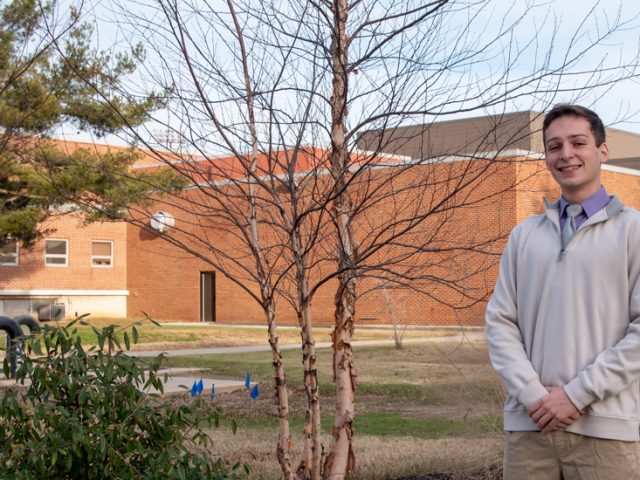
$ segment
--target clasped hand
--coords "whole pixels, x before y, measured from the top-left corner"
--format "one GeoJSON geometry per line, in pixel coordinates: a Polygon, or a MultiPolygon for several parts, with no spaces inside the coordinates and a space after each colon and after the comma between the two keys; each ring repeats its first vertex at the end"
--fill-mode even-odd
{"type": "Polygon", "coordinates": [[[543,433],[549,432],[566,428],[575,422],[582,416],[583,412],[579,411],[573,404],[562,387],[546,387],[549,393],[531,405],[528,410],[528,414],[537,425],[543,433]]]}

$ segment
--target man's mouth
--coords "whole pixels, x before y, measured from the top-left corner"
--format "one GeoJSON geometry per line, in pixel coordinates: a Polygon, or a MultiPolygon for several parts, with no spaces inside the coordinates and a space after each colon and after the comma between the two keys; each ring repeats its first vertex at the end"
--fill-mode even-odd
{"type": "Polygon", "coordinates": [[[576,170],[580,168],[582,166],[580,165],[568,165],[560,167],[559,167],[556,169],[562,172],[567,172],[576,170]]]}

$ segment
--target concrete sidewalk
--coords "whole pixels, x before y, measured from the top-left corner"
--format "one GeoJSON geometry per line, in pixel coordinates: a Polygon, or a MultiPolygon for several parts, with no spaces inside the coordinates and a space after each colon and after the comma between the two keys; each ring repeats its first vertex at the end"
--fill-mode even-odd
{"type": "MultiPolygon", "coordinates": [[[[129,355],[141,357],[154,357],[162,353],[168,356],[195,356],[229,354],[259,352],[272,350],[269,345],[259,345],[257,346],[246,346],[216,347],[185,349],[176,349],[144,351],[129,351],[129,355]]],[[[408,345],[413,344],[436,343],[476,343],[485,341],[484,331],[470,331],[447,336],[416,338],[407,339],[403,340],[403,344],[408,345]]],[[[368,346],[394,346],[394,340],[365,340],[352,342],[353,347],[368,346]]],[[[283,344],[279,346],[281,350],[293,350],[301,348],[300,344],[283,344]]],[[[327,348],[331,348],[331,342],[317,342],[315,346],[319,349],[327,348]]]]}

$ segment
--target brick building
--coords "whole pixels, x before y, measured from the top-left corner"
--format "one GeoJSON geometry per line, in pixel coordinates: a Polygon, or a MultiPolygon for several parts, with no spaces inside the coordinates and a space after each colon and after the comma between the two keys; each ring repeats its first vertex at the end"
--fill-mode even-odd
{"type": "MultiPolygon", "coordinates": [[[[485,302],[496,280],[498,259],[509,230],[522,219],[541,210],[543,196],[557,197],[556,187],[543,165],[540,114],[525,112],[501,116],[450,121],[424,126],[404,127],[382,135],[372,131],[358,140],[363,150],[385,152],[417,159],[430,158],[404,175],[384,176],[407,158],[377,166],[369,181],[404,192],[370,204],[356,223],[356,234],[366,246],[375,229],[388,228],[384,222],[402,217],[405,211],[423,202],[425,208],[437,204],[453,180],[481,171],[483,176],[452,200],[456,207],[433,215],[404,241],[418,245],[422,238],[429,238],[431,252],[423,257],[412,257],[402,288],[386,287],[377,269],[359,283],[358,321],[369,324],[387,324],[393,321],[403,324],[428,325],[482,325],[485,302]],[[405,189],[415,178],[424,178],[423,189],[405,189]]],[[[207,262],[209,245],[235,245],[230,227],[220,225],[187,205],[205,205],[206,192],[195,189],[176,200],[161,199],[150,209],[138,212],[138,225],[121,223],[85,225],[68,215],[55,220],[53,234],[28,252],[4,248],[0,256],[0,314],[13,314],[27,307],[33,311],[43,304],[62,303],[68,314],[90,312],[94,315],[139,317],[147,314],[154,318],[229,323],[263,323],[264,313],[247,290],[257,292],[257,285],[239,274],[246,265],[240,264],[233,276],[244,279],[241,287],[207,262]],[[192,247],[190,252],[164,240],[160,232],[149,227],[152,214],[165,213],[174,223],[175,238],[192,247]]],[[[635,168],[640,157],[640,136],[610,128],[607,133],[612,159],[603,166],[603,185],[626,203],[640,210],[640,171],[635,168]]],[[[333,323],[335,283],[328,280],[313,297],[314,323],[333,323]]],[[[277,314],[281,323],[296,323],[295,313],[283,298],[277,301],[277,314]]],[[[240,245],[230,249],[237,260],[248,254],[240,245]]],[[[197,178],[212,180],[210,171],[198,170],[197,178]]],[[[156,164],[147,157],[140,164],[141,168],[153,168],[156,164]]],[[[382,250],[383,254],[395,259],[401,250],[382,250]]],[[[328,245],[336,240],[329,234],[323,241],[328,245]]],[[[191,159],[204,165],[208,159],[191,159]]]]}
{"type": "Polygon", "coordinates": [[[90,312],[96,316],[122,317],[126,315],[128,290],[127,283],[126,223],[94,223],[85,225],[82,218],[71,214],[49,220],[44,226],[48,233],[30,249],[24,249],[14,241],[0,249],[0,315],[12,316],[27,313],[43,318],[52,318],[57,310],[68,315],[90,312]]]}
{"type": "MultiPolygon", "coordinates": [[[[42,319],[54,318],[62,315],[67,316],[89,312],[99,316],[126,317],[128,292],[127,285],[126,224],[118,222],[103,222],[86,224],[81,216],[67,208],[61,208],[42,225],[43,238],[35,242],[32,248],[24,249],[16,242],[11,242],[0,248],[0,315],[11,316],[22,314],[31,314],[42,319]]],[[[71,153],[81,149],[97,154],[121,153],[124,148],[90,143],[57,141],[57,148],[63,152],[71,153]]],[[[38,139],[30,147],[37,149],[43,145],[38,139]]]]}

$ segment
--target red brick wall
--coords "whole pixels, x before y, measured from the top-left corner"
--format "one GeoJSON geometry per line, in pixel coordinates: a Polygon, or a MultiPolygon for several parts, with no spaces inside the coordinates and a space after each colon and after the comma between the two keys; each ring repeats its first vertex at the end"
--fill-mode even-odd
{"type": "MultiPolygon", "coordinates": [[[[403,242],[416,244],[430,236],[426,246],[445,248],[445,252],[428,252],[423,255],[411,257],[403,288],[380,289],[383,279],[362,279],[358,284],[357,318],[360,323],[390,324],[392,315],[400,325],[482,325],[486,301],[495,283],[499,258],[509,231],[518,222],[530,215],[541,212],[543,195],[554,199],[560,193],[541,161],[509,161],[494,163],[483,177],[452,203],[458,207],[435,215],[416,228],[414,236],[403,237],[403,242]],[[474,245],[474,252],[452,248],[464,245],[474,245]]],[[[199,272],[214,271],[213,267],[152,234],[130,226],[128,240],[129,316],[141,316],[142,310],[153,317],[198,322],[200,314],[199,272]]],[[[388,222],[399,218],[419,202],[437,203],[438,195],[425,199],[430,191],[417,189],[365,207],[356,222],[355,235],[361,249],[368,246],[372,235],[388,222]]],[[[250,295],[218,271],[216,275],[216,318],[220,323],[260,323],[265,321],[260,306],[250,295]]],[[[206,221],[186,214],[179,203],[161,205],[155,209],[168,210],[176,216],[176,228],[181,224],[195,234],[190,244],[207,234],[212,245],[234,247],[236,259],[247,258],[242,264],[250,268],[252,263],[245,248],[223,229],[207,228],[206,221]]],[[[640,207],[640,176],[603,171],[603,182],[608,190],[633,206],[640,207]]],[[[333,323],[335,280],[318,289],[313,302],[313,317],[316,324],[333,323]]],[[[281,324],[293,324],[297,321],[294,312],[284,299],[277,298],[277,314],[281,324]]],[[[431,179],[452,176],[453,169],[468,168],[460,161],[457,165],[441,164],[432,173],[431,179]]],[[[400,177],[390,180],[382,176],[372,181],[400,191],[409,180],[400,177]]],[[[401,250],[381,250],[378,257],[369,261],[371,265],[401,250]]],[[[331,235],[324,237],[324,246],[330,253],[334,240],[331,235]]],[[[227,267],[239,278],[244,274],[227,262],[227,267]]],[[[207,258],[204,246],[194,248],[207,258]]],[[[324,261],[326,274],[330,260],[328,256],[324,261]]],[[[371,271],[370,275],[377,276],[380,271],[371,271]]],[[[188,243],[189,238],[183,234],[182,240],[188,243]]]]}
{"type": "MultiPolygon", "coordinates": [[[[474,166],[465,161],[426,166],[392,179],[378,172],[369,186],[382,187],[372,198],[376,200],[384,197],[392,187],[398,192],[382,201],[368,201],[356,195],[355,200],[362,212],[356,219],[355,236],[361,251],[371,246],[373,235],[384,227],[388,235],[404,227],[392,225],[404,216],[410,217],[417,204],[421,204],[420,209],[434,208],[433,214],[417,227],[414,234],[399,238],[403,244],[424,245],[437,251],[411,257],[393,268],[406,274],[405,288],[387,290],[395,307],[394,315],[402,316],[402,324],[481,324],[481,301],[495,282],[496,267],[502,244],[493,241],[505,238],[514,221],[514,192],[515,166],[512,162],[474,166]],[[444,207],[438,203],[451,191],[448,181],[466,177],[474,180],[458,194],[452,196],[444,207]],[[405,187],[418,178],[423,183],[410,191],[405,187]],[[466,245],[473,245],[475,253],[459,248],[466,245]],[[441,282],[430,280],[434,275],[440,278],[441,282]],[[466,309],[454,308],[464,304],[466,309]]],[[[140,316],[144,312],[153,317],[197,322],[200,315],[199,272],[217,269],[150,232],[131,226],[128,237],[128,283],[130,291],[128,310],[129,316],[140,316]]],[[[219,225],[213,226],[204,220],[208,215],[194,206],[206,203],[197,192],[191,192],[186,199],[161,201],[146,213],[162,210],[173,214],[177,222],[171,234],[207,258],[214,258],[198,240],[205,238],[215,248],[223,245],[239,263],[223,262],[228,271],[240,278],[256,292],[258,288],[237,265],[252,269],[253,262],[246,247],[219,225]]],[[[217,270],[216,279],[216,319],[224,323],[252,323],[264,321],[260,305],[248,294],[217,270]]],[[[365,323],[390,323],[387,302],[379,280],[360,281],[357,317],[365,323]]],[[[318,290],[313,301],[313,316],[316,323],[333,323],[335,281],[329,281],[318,290]]],[[[336,243],[328,223],[319,248],[313,259],[324,267],[321,273],[310,278],[311,286],[332,268],[336,243]]],[[[285,299],[277,298],[277,314],[281,323],[296,323],[295,313],[285,299]]],[[[376,266],[387,257],[402,254],[402,248],[378,250],[365,264],[376,266]]],[[[270,257],[276,259],[271,265],[277,271],[277,252],[270,257]]],[[[381,271],[376,269],[368,273],[377,276],[381,271]]]]}
{"type": "Polygon", "coordinates": [[[127,290],[126,224],[122,223],[94,223],[86,225],[76,216],[69,214],[49,220],[42,227],[50,230],[41,241],[37,241],[31,249],[19,248],[19,266],[0,266],[0,289],[13,290],[51,289],[96,290],[127,290]],[[68,240],[68,267],[51,266],[44,266],[44,240],[47,238],[68,240]],[[91,266],[91,240],[113,240],[114,263],[112,268],[95,268],[91,266]]]}
{"type": "MultiPolygon", "coordinates": [[[[177,219],[172,235],[193,249],[194,254],[172,244],[153,232],[133,225],[128,225],[128,282],[130,293],[127,306],[128,316],[139,318],[146,314],[153,318],[183,321],[200,321],[200,272],[215,272],[216,321],[223,323],[259,323],[264,321],[264,314],[257,300],[206,261],[208,257],[215,258],[198,240],[207,236],[207,240],[215,247],[222,245],[236,249],[231,256],[239,260],[239,265],[253,266],[250,259],[240,260],[249,254],[236,240],[221,229],[199,221],[196,214],[184,212],[182,201],[178,200],[173,204],[159,202],[147,212],[139,212],[139,218],[143,225],[148,225],[143,214],[149,215],[158,210],[169,212],[177,219]],[[199,253],[203,258],[196,258],[199,253]]],[[[257,287],[239,267],[234,268],[234,261],[227,261],[226,266],[234,277],[240,278],[258,294],[257,287]]],[[[280,301],[279,315],[286,315],[286,322],[293,324],[296,320],[293,312],[280,301]]],[[[187,191],[186,205],[198,195],[187,191]]]]}
{"type": "Polygon", "coordinates": [[[630,173],[621,173],[603,170],[602,175],[602,182],[609,194],[614,194],[618,196],[622,202],[636,209],[640,210],[640,176],[637,175],[640,171],[627,171],[630,173]],[[632,172],[636,172],[635,176],[632,172]]]}
{"type": "MultiPolygon", "coordinates": [[[[413,209],[434,208],[434,212],[401,241],[414,247],[424,243],[425,253],[407,258],[392,265],[395,271],[404,274],[404,281],[381,290],[387,272],[375,268],[367,273],[373,277],[359,281],[356,317],[360,323],[387,324],[394,320],[403,325],[481,325],[487,298],[496,280],[499,257],[510,229],[519,221],[542,210],[542,197],[556,198],[560,192],[541,161],[516,161],[508,159],[493,163],[477,180],[472,180],[438,212],[439,202],[450,193],[451,186],[461,179],[474,179],[474,173],[485,168],[482,163],[462,162],[428,165],[411,170],[408,175],[393,176],[374,169],[366,196],[358,189],[354,199],[359,209],[354,232],[359,249],[371,248],[376,232],[384,230],[388,236],[403,227],[403,222],[393,223],[411,215],[413,209]],[[473,253],[460,247],[473,245],[473,253]]],[[[144,312],[154,318],[193,321],[200,320],[200,272],[216,271],[216,320],[222,323],[264,323],[264,315],[258,302],[215,267],[220,257],[211,264],[205,260],[215,258],[210,248],[224,247],[230,258],[221,262],[227,271],[257,293],[257,286],[248,273],[254,267],[250,253],[234,234],[231,226],[208,218],[207,195],[189,190],[182,199],[159,202],[153,207],[136,213],[142,219],[157,210],[168,211],[176,217],[176,239],[193,249],[191,253],[168,243],[155,234],[135,226],[116,223],[98,223],[83,225],[81,220],[70,215],[51,220],[45,227],[54,230],[45,237],[69,239],[69,265],[65,267],[44,267],[44,242],[37,242],[31,250],[20,249],[20,267],[0,266],[0,289],[130,290],[127,309],[129,317],[142,317],[144,312]],[[114,240],[114,268],[91,268],[91,240],[114,240]]],[[[640,210],[640,177],[623,170],[605,171],[602,175],[603,184],[628,204],[640,210]]],[[[321,247],[312,259],[323,267],[309,280],[312,285],[333,269],[335,246],[334,232],[327,219],[322,232],[321,247]]],[[[329,280],[317,292],[312,303],[314,323],[332,324],[334,312],[335,280],[329,280]]],[[[400,258],[403,246],[377,250],[365,263],[372,268],[390,258],[400,258]]],[[[296,324],[295,312],[283,297],[277,297],[277,314],[281,324],[296,324]]],[[[284,250],[276,248],[268,254],[275,274],[282,266],[284,250]]],[[[266,243],[273,242],[281,233],[264,226],[266,243]]],[[[247,206],[235,205],[240,213],[247,206]]],[[[227,202],[234,204],[238,200],[229,198],[227,202]]]]}
{"type": "MultiPolygon", "coordinates": [[[[389,324],[394,316],[399,324],[410,325],[481,325],[483,320],[485,300],[495,281],[500,253],[507,235],[515,221],[516,177],[516,162],[510,161],[491,162],[489,169],[483,163],[457,162],[453,164],[458,171],[451,176],[454,183],[458,178],[475,179],[474,170],[482,175],[455,196],[450,209],[445,209],[435,223],[428,222],[416,230],[414,237],[431,236],[432,241],[426,244],[427,251],[411,259],[417,269],[411,272],[409,277],[417,277],[406,282],[406,288],[381,290],[373,288],[379,285],[380,281],[369,279],[359,282],[359,292],[364,294],[358,303],[357,317],[361,322],[389,324]],[[442,252],[433,252],[436,247],[441,247],[442,252]],[[437,230],[435,235],[431,226],[437,230]]],[[[393,213],[388,209],[380,215],[393,218],[393,213]]],[[[447,165],[443,165],[438,168],[440,175],[447,165]]]]}
{"type": "Polygon", "coordinates": [[[128,278],[129,296],[127,308],[128,316],[141,317],[146,313],[153,318],[192,321],[199,321],[199,271],[204,270],[212,270],[191,255],[169,244],[153,233],[128,225],[128,278]]]}

